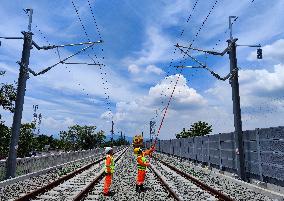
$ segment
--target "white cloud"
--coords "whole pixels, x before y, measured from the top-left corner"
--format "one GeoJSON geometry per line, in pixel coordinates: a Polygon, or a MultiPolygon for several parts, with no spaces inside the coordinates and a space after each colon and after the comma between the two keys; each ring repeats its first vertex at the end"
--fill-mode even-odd
{"type": "MultiPolygon", "coordinates": [[[[180,79],[178,83],[169,109],[161,131],[162,138],[172,138],[174,133],[178,132],[184,127],[189,127],[191,123],[200,120],[208,122],[213,125],[214,133],[219,132],[229,132],[233,130],[233,120],[231,94],[231,88],[228,82],[217,81],[215,86],[207,90],[206,97],[204,97],[193,88],[189,87],[185,78],[181,75],[180,79]]],[[[266,70],[241,70],[239,75],[240,85],[240,92],[243,115],[243,129],[252,129],[259,126],[259,121],[265,121],[264,125],[268,125],[272,126],[281,123],[277,120],[273,121],[271,116],[269,116],[270,110],[261,109],[257,109],[259,114],[255,114],[249,111],[251,107],[256,108],[260,106],[264,108],[269,100],[260,97],[260,93],[272,93],[276,94],[276,91],[283,89],[283,84],[281,81],[283,77],[283,65],[275,65],[273,73],[266,70]],[[280,82],[275,82],[276,79],[280,82]]],[[[160,81],[160,83],[150,88],[147,96],[143,96],[134,100],[117,102],[116,107],[116,112],[110,115],[108,112],[102,113],[101,118],[109,121],[112,115],[117,127],[124,130],[129,135],[133,135],[142,131],[148,132],[148,121],[154,116],[155,111],[158,107],[163,108],[168,100],[178,75],[172,75],[160,81]],[[167,96],[161,96],[161,92],[167,96]],[[160,105],[163,100],[164,104],[160,105]]],[[[273,106],[279,108],[284,102],[279,102],[274,101],[273,106]]],[[[279,113],[283,110],[278,109],[277,113],[272,114],[281,118],[279,113]]],[[[159,126],[161,115],[157,120],[157,126],[159,126]]]]}
{"type": "Polygon", "coordinates": [[[151,73],[155,74],[160,75],[164,73],[164,71],[160,68],[152,64],[146,66],[146,68],[140,67],[139,66],[135,64],[132,64],[128,66],[128,71],[133,74],[137,74],[139,73],[138,77],[145,76],[145,74],[153,74],[151,73]]]}
{"type": "MultiPolygon", "coordinates": [[[[263,51],[263,59],[265,60],[269,60],[275,62],[280,62],[284,63],[284,39],[280,39],[269,45],[264,45],[266,46],[262,47],[263,51]]],[[[251,52],[247,59],[250,61],[254,61],[257,60],[256,57],[256,52],[254,51],[255,52],[251,52]]]]}
{"type": "MultiPolygon", "coordinates": [[[[274,66],[274,70],[270,72],[266,69],[248,70],[239,70],[240,98],[243,126],[243,130],[265,127],[269,127],[283,125],[279,119],[283,119],[284,113],[284,95],[283,97],[284,89],[284,64],[279,64],[274,66]]],[[[218,107],[224,111],[223,115],[228,115],[232,114],[232,90],[230,84],[227,82],[216,81],[214,86],[206,91],[208,100],[212,104],[218,107]]],[[[220,116],[220,120],[224,122],[225,120],[224,116],[220,116]]],[[[232,122],[232,118],[227,120],[232,122]]],[[[230,130],[234,130],[232,126],[230,130]]]]}
{"type": "Polygon", "coordinates": [[[244,95],[248,95],[271,96],[275,96],[279,94],[280,93],[284,92],[284,66],[283,64],[279,64],[274,66],[274,71],[270,72],[265,69],[257,70],[241,70],[239,75],[240,77],[240,83],[242,86],[242,94],[244,95]]]}
{"type": "Polygon", "coordinates": [[[136,65],[134,64],[132,64],[128,66],[128,71],[131,73],[136,74],[140,72],[140,68],[136,65]]]}
{"type": "Polygon", "coordinates": [[[19,73],[18,69],[15,69],[8,66],[7,64],[0,62],[0,69],[11,73],[14,74],[18,74],[19,73]]]}
{"type": "Polygon", "coordinates": [[[125,64],[134,63],[138,65],[149,65],[158,62],[163,61],[167,61],[171,59],[172,55],[173,44],[168,36],[164,35],[160,29],[156,27],[152,26],[148,27],[147,26],[146,35],[147,40],[146,40],[143,45],[143,49],[141,51],[137,52],[135,57],[129,57],[124,59],[125,64]]]}
{"type": "Polygon", "coordinates": [[[67,128],[69,126],[71,126],[75,124],[75,123],[74,119],[67,117],[62,120],[53,118],[54,117],[44,117],[43,116],[42,121],[43,126],[45,126],[49,128],[63,130],[67,128]]]}
{"type": "Polygon", "coordinates": [[[278,0],[271,4],[267,2],[269,4],[263,3],[265,4],[254,4],[249,10],[252,12],[246,12],[240,11],[240,20],[246,18],[246,20],[241,21],[241,25],[234,29],[238,29],[237,36],[239,39],[239,43],[246,44],[258,44],[264,41],[270,40],[274,37],[282,33],[283,33],[282,26],[284,25],[283,20],[279,20],[283,17],[283,11],[284,1],[278,0]],[[254,7],[258,7],[255,10],[254,7]]]}
{"type": "MultiPolygon", "coordinates": [[[[239,76],[240,90],[241,104],[246,107],[248,104],[255,104],[254,100],[258,98],[264,98],[279,97],[284,91],[284,64],[279,64],[274,66],[273,72],[269,72],[269,71],[265,69],[247,70],[239,70],[239,76]]],[[[230,85],[228,82],[224,82],[216,81],[214,87],[207,89],[205,93],[212,95],[218,99],[218,100],[226,102],[226,99],[231,96],[232,90],[230,85]]]]}
{"type": "MultiPolygon", "coordinates": [[[[166,101],[168,101],[173,88],[173,84],[171,84],[171,81],[175,81],[179,75],[173,75],[163,79],[160,83],[150,88],[147,96],[144,96],[131,101],[124,101],[116,103],[116,112],[114,115],[114,119],[118,125],[118,126],[123,128],[129,132],[140,133],[142,128],[146,132],[149,130],[145,130],[145,120],[150,120],[155,113],[155,109],[162,107],[161,110],[165,105],[166,101]],[[161,97],[161,93],[166,94],[166,97],[162,96],[161,97]],[[160,103],[164,100],[164,104],[160,103]]],[[[189,121],[188,116],[187,118],[188,113],[203,111],[202,107],[207,107],[207,100],[194,89],[187,86],[187,82],[184,76],[180,74],[180,78],[173,96],[174,98],[170,104],[170,108],[168,110],[166,121],[180,121],[184,122],[189,121]]],[[[176,126],[170,129],[168,124],[163,126],[170,130],[165,132],[164,137],[172,135],[169,131],[175,130],[176,133],[179,128],[176,126]]]]}
{"type": "Polygon", "coordinates": [[[112,119],[113,115],[114,114],[110,111],[105,111],[107,112],[102,113],[100,117],[101,119],[105,119],[108,120],[112,119]]]}
{"type": "Polygon", "coordinates": [[[155,84],[156,83],[161,79],[165,72],[160,68],[155,65],[152,64],[145,67],[139,66],[135,64],[132,64],[128,66],[128,70],[131,74],[130,75],[131,80],[137,83],[155,84]]]}
{"type": "Polygon", "coordinates": [[[146,68],[145,72],[148,73],[154,73],[158,75],[162,74],[163,72],[163,70],[154,65],[148,65],[146,68]]]}
{"type": "Polygon", "coordinates": [[[162,10],[159,11],[161,17],[156,19],[157,21],[155,22],[159,25],[167,27],[174,25],[178,25],[182,19],[183,22],[188,16],[188,13],[189,9],[193,7],[193,2],[191,1],[177,0],[170,3],[171,4],[166,4],[164,5],[162,10]]]}
{"type": "Polygon", "coordinates": [[[166,102],[171,95],[173,90],[174,84],[175,84],[177,79],[179,79],[175,88],[175,92],[173,95],[174,100],[172,104],[171,108],[175,108],[184,109],[188,107],[198,107],[203,105],[206,104],[206,100],[199,94],[197,92],[195,89],[188,87],[186,79],[183,75],[181,75],[175,74],[177,75],[172,75],[165,78],[161,83],[156,85],[156,86],[150,88],[149,93],[149,97],[151,97],[154,104],[159,104],[161,103],[161,99],[165,99],[166,102]],[[166,95],[166,97],[162,96],[161,95],[161,94],[166,95]]]}

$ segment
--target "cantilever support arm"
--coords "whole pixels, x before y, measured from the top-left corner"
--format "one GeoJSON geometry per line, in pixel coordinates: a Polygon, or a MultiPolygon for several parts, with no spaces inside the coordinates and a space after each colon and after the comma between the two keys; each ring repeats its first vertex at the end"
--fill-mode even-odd
{"type": "MultiPolygon", "coordinates": [[[[234,76],[238,69],[233,69],[233,72],[223,77],[222,77],[218,74],[216,73],[205,65],[199,61],[195,58],[190,55],[185,51],[183,49],[179,48],[180,49],[182,53],[186,54],[188,56],[200,65],[200,67],[194,67],[197,68],[203,68],[210,72],[213,76],[220,80],[224,81],[230,78],[230,79],[234,76]]],[[[179,66],[182,67],[184,66],[179,66]]]]}
{"type": "MultiPolygon", "coordinates": [[[[218,55],[222,56],[228,52],[230,50],[231,46],[230,44],[223,52],[218,52],[214,51],[206,50],[195,48],[190,47],[182,46],[177,43],[175,46],[180,49],[182,48],[195,50],[198,51],[208,53],[214,55],[218,55]]],[[[232,42],[236,42],[238,39],[236,38],[232,40],[232,42]]]]}
{"type": "Polygon", "coordinates": [[[22,37],[0,37],[0,39],[25,39],[22,37]]]}
{"type": "Polygon", "coordinates": [[[42,50],[47,50],[56,48],[61,47],[71,46],[86,45],[92,45],[100,43],[103,43],[103,41],[101,40],[98,41],[90,42],[77,43],[71,44],[60,45],[56,45],[44,46],[41,47],[33,41],[32,42],[33,45],[39,50],[44,49],[42,50]]]}
{"type": "MultiPolygon", "coordinates": [[[[91,44],[91,45],[86,47],[75,53],[69,56],[64,59],[49,67],[48,67],[41,71],[37,73],[31,69],[24,66],[24,68],[28,70],[29,72],[35,76],[37,76],[45,73],[50,70],[54,67],[58,65],[58,64],[62,64],[67,60],[75,56],[76,55],[77,55],[86,50],[94,45],[95,44],[91,44]]],[[[24,65],[20,62],[18,62],[19,65],[24,65]]]]}

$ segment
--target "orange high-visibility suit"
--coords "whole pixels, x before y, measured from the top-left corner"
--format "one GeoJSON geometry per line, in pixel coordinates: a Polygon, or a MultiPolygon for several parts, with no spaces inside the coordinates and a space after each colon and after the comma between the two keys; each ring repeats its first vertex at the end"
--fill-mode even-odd
{"type": "Polygon", "coordinates": [[[137,179],[137,185],[140,186],[144,184],[146,173],[146,169],[148,168],[145,168],[151,165],[147,162],[147,161],[145,157],[146,155],[150,155],[154,150],[154,149],[152,146],[151,149],[143,151],[141,152],[143,153],[138,153],[137,160],[137,166],[138,170],[137,179]]]}
{"type": "Polygon", "coordinates": [[[108,194],[109,192],[110,187],[112,182],[112,176],[114,172],[114,161],[112,156],[111,155],[107,155],[105,162],[105,172],[106,174],[105,179],[103,192],[104,194],[108,194]]]}

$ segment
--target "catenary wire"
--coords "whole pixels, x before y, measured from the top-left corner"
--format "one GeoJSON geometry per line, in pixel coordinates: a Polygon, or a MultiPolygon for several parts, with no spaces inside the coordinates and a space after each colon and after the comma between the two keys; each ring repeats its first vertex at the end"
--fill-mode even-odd
{"type": "MultiPolygon", "coordinates": [[[[165,118],[171,101],[177,85],[183,70],[183,68],[181,68],[180,73],[179,73],[172,91],[171,95],[169,99],[165,110],[161,121],[159,126],[155,141],[154,140],[154,145],[156,145],[158,134],[159,136],[165,118]]],[[[216,0],[210,10],[208,14],[202,23],[202,24],[199,28],[196,34],[194,39],[192,41],[190,45],[190,47],[191,47],[193,43],[194,43],[201,31],[208,19],[218,2],[218,0],[216,0]]],[[[189,47],[187,50],[188,53],[189,49],[189,47]]],[[[181,64],[181,61],[180,62],[181,64]]]]}

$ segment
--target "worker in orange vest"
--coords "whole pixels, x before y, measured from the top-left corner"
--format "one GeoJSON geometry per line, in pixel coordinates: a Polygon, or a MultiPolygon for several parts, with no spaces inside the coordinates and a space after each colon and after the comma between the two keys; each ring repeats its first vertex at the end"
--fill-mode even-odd
{"type": "Polygon", "coordinates": [[[153,146],[148,150],[142,151],[142,149],[140,148],[136,148],[135,147],[134,152],[137,157],[137,167],[138,171],[137,176],[136,191],[139,192],[144,191],[145,189],[143,185],[145,180],[146,172],[147,167],[151,165],[150,164],[145,157],[147,155],[149,155],[155,150],[153,146]]]}
{"type": "Polygon", "coordinates": [[[106,147],[105,150],[106,156],[105,165],[104,170],[105,168],[105,179],[103,193],[106,196],[112,195],[109,190],[112,182],[112,179],[114,171],[114,166],[115,168],[113,157],[113,149],[110,147],[106,147]]]}

